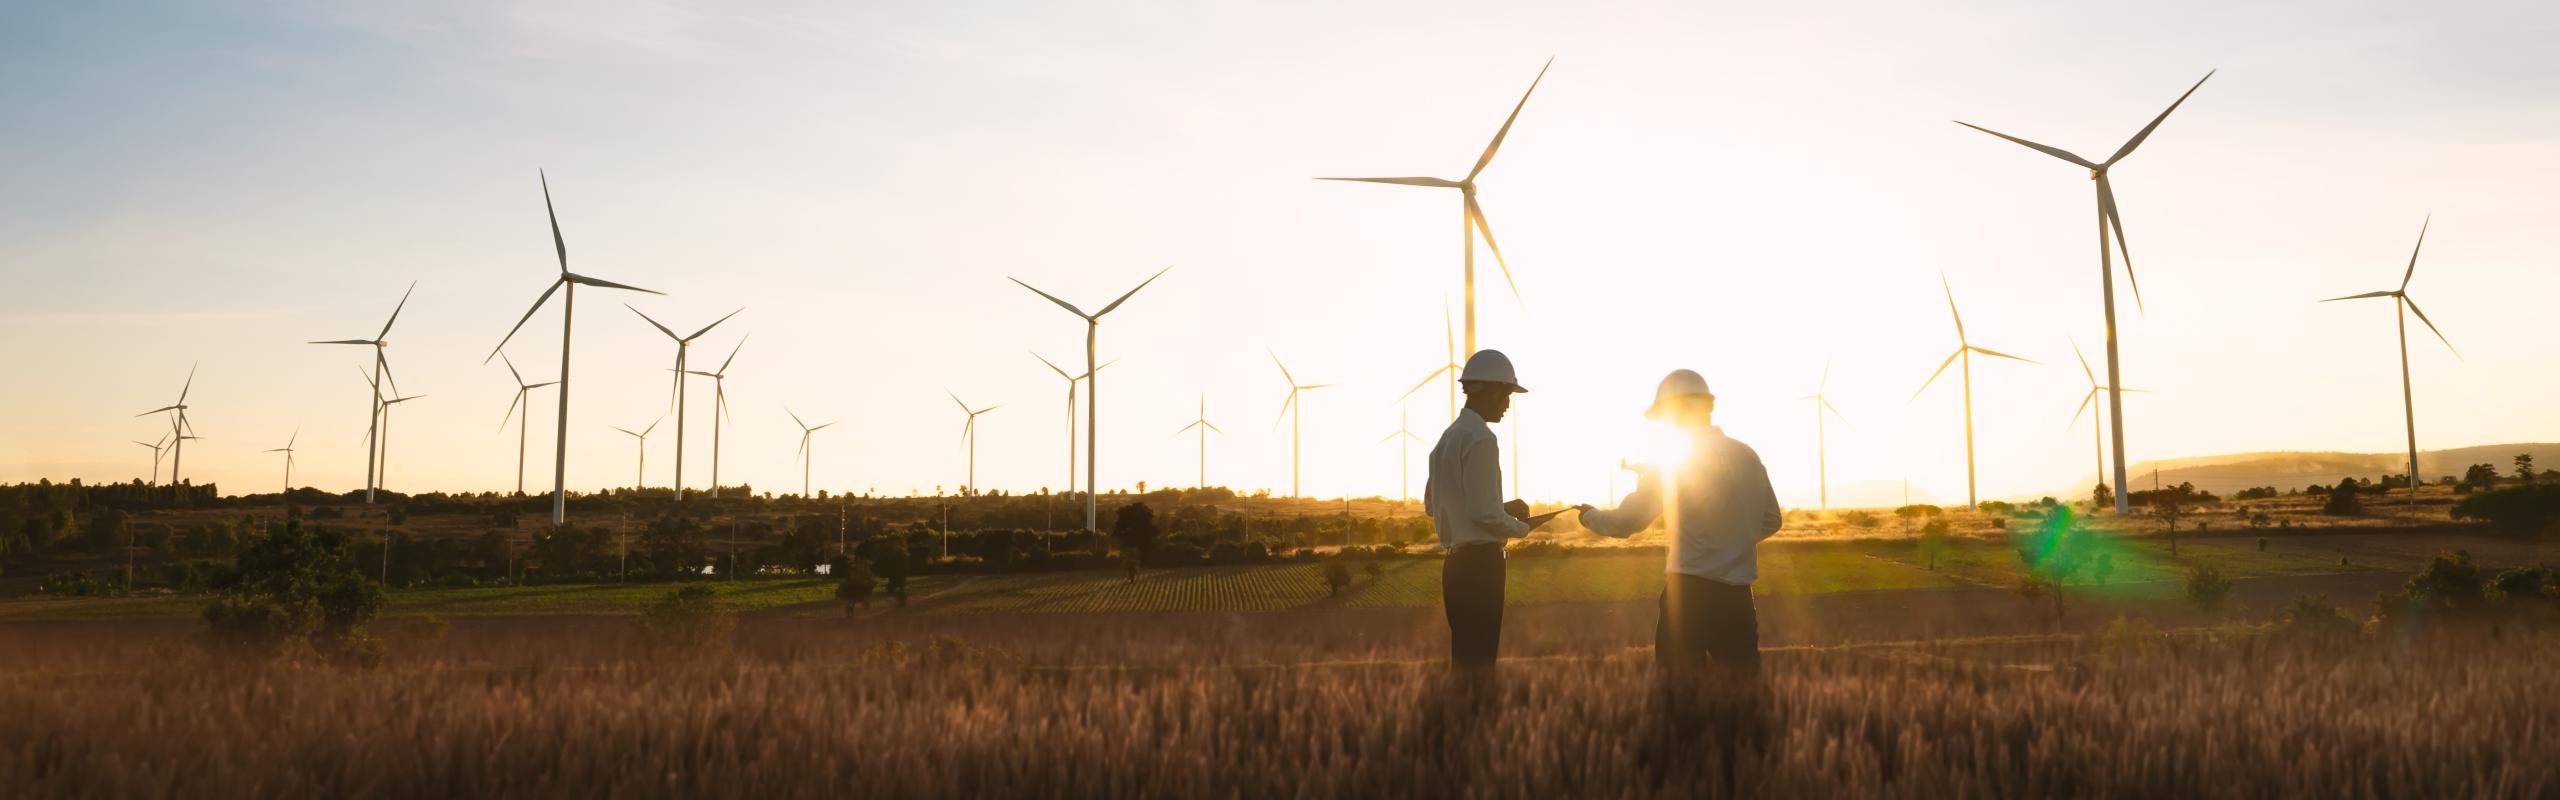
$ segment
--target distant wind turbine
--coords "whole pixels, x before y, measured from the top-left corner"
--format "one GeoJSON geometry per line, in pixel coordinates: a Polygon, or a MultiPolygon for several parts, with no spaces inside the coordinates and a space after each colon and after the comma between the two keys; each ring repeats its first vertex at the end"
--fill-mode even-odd
{"type": "Polygon", "coordinates": [[[2111,229],[2116,251],[2122,253],[2139,311],[2142,301],[2109,176],[2110,168],[2131,154],[2178,106],[2215,73],[2209,72],[2103,162],[2093,162],[2075,154],[1957,120],[1958,124],[2004,139],[2088,169],[2095,188],[2097,211],[2098,249],[2101,256],[2101,279],[2110,397],[2108,412],[2116,448],[2113,466],[2117,514],[2122,515],[2129,511],[2129,502],[2123,489],[2127,476],[2125,438],[2119,391],[2111,387],[2121,386],[2110,249],[2111,229]]]}
{"type": "Polygon", "coordinates": [[[153,486],[157,485],[159,467],[164,453],[169,443],[169,434],[165,433],[157,443],[143,442],[137,440],[132,443],[149,448],[153,453],[153,460],[151,477],[148,485],[153,486]]]}
{"type": "Polygon", "coordinates": [[[1801,401],[1811,401],[1814,405],[1813,413],[1817,423],[1817,454],[1820,509],[1828,511],[1827,491],[1827,435],[1824,415],[1826,411],[1833,417],[1842,419],[1845,424],[1846,419],[1828,400],[1825,394],[1830,366],[1826,364],[1816,392],[1797,399],[1801,401]]]}
{"type": "Polygon", "coordinates": [[[372,347],[374,357],[373,372],[368,380],[372,393],[368,410],[369,417],[367,439],[366,486],[366,503],[373,504],[377,483],[376,464],[382,449],[379,432],[379,421],[384,412],[384,398],[382,392],[382,382],[387,374],[387,336],[414,290],[417,282],[413,281],[382,328],[373,339],[355,340],[314,341],[309,344],[363,345],[372,347]]]}
{"type": "Polygon", "coordinates": [[[635,432],[618,426],[608,426],[613,429],[635,438],[637,450],[637,461],[634,490],[637,491],[645,487],[645,439],[653,432],[656,425],[663,421],[664,415],[639,431],[635,432]]]}
{"type": "Polygon", "coordinates": [[[1400,405],[1400,426],[1398,430],[1382,437],[1378,443],[1382,444],[1391,441],[1397,441],[1400,446],[1400,499],[1409,502],[1410,498],[1409,485],[1409,452],[1411,443],[1421,441],[1420,437],[1409,430],[1409,410],[1400,405]]]}
{"type": "Polygon", "coordinates": [[[947,389],[946,393],[964,413],[965,419],[961,437],[967,452],[967,483],[966,493],[975,495],[974,476],[975,422],[978,416],[1001,407],[1002,404],[979,409],[972,409],[947,389]]]}
{"type": "Polygon", "coordinates": [[[390,419],[391,406],[426,397],[423,394],[388,398],[383,401],[381,414],[379,446],[381,457],[381,464],[377,473],[379,485],[387,488],[389,420],[390,419]]]}
{"type": "Polygon", "coordinates": [[[1098,509],[1096,500],[1098,459],[1098,368],[1096,346],[1099,320],[1114,310],[1140,290],[1170,270],[1169,266],[1139,284],[1096,312],[1088,314],[1076,306],[1016,279],[1007,278],[1085,320],[1089,326],[1086,341],[1087,363],[1086,381],[1087,401],[1086,525],[1088,530],[1098,530],[1098,509]]]}
{"type": "Polygon", "coordinates": [[[1075,414],[1077,405],[1076,396],[1076,386],[1102,368],[1108,367],[1117,361],[1106,362],[1092,372],[1081,375],[1071,375],[1044,357],[1034,352],[1035,357],[1055,373],[1067,381],[1066,402],[1066,412],[1068,439],[1068,471],[1064,489],[1069,492],[1074,492],[1076,471],[1075,458],[1077,436],[1075,414]]]}
{"type": "Polygon", "coordinates": [[[725,422],[729,421],[729,413],[725,398],[725,375],[747,337],[743,337],[717,370],[712,372],[690,371],[689,374],[712,378],[715,384],[714,449],[712,460],[712,484],[708,496],[714,499],[718,498],[721,445],[721,430],[725,422]]]}
{"type": "Polygon", "coordinates": [[[517,391],[506,415],[502,416],[501,433],[507,418],[512,417],[518,419],[520,436],[518,470],[515,494],[523,495],[524,465],[528,439],[530,405],[528,401],[529,392],[534,389],[554,385],[558,381],[550,381],[535,383],[525,383],[523,377],[502,354],[501,358],[517,386],[517,391]],[[518,416],[518,408],[522,408],[522,415],[518,416]]]}
{"type": "Polygon", "coordinates": [[[2321,302],[2386,297],[2394,298],[2398,313],[2398,336],[2403,384],[2404,420],[2406,425],[2409,466],[2408,475],[2412,504],[2416,498],[2418,485],[2422,482],[2417,465],[2417,448],[2414,429],[2414,403],[2406,339],[2406,317],[2413,312],[2459,359],[2459,353],[2432,323],[2409,295],[2407,289],[2412,278],[2427,228],[2431,225],[2431,215],[2422,225],[2422,230],[2399,288],[2328,299],[2321,302]]]}
{"type": "Polygon", "coordinates": [[[575,287],[582,284],[601,288],[626,290],[657,294],[663,293],[597,279],[569,272],[565,246],[547,188],[547,175],[542,175],[543,192],[560,271],[555,279],[484,361],[494,358],[505,344],[554,293],[564,288],[562,362],[558,380],[558,415],[555,448],[555,485],[552,519],[553,526],[565,525],[565,471],[569,418],[571,333],[573,328],[575,287]]]}
{"type": "Polygon", "coordinates": [[[1175,437],[1198,428],[1199,448],[1199,471],[1198,488],[1205,488],[1205,442],[1207,434],[1214,432],[1223,435],[1223,431],[1207,420],[1205,416],[1205,392],[1200,399],[1198,416],[1188,424],[1174,433],[1175,437]]]}
{"type": "Polygon", "coordinates": [[[1464,244],[1464,257],[1465,355],[1472,355],[1477,349],[1474,273],[1474,238],[1480,231],[1517,300],[1519,293],[1478,202],[1476,179],[1492,160],[1534,90],[1553,61],[1551,57],[1465,177],[1458,180],[1427,177],[1324,177],[1317,180],[1347,181],[1458,189],[1462,194],[1462,237],[1464,244]]]}
{"type": "Polygon", "coordinates": [[[1912,396],[1914,400],[1950,366],[1959,361],[1963,362],[1964,406],[1968,488],[1968,508],[1979,505],[1975,486],[1975,458],[1970,378],[1970,355],[1977,353],[1993,357],[2036,363],[2032,360],[1970,345],[1949,286],[1942,274],[1942,287],[1946,292],[1951,312],[1959,338],[1959,346],[1912,396]]]}
{"type": "Polygon", "coordinates": [[[170,444],[171,462],[171,483],[174,487],[181,483],[180,473],[184,441],[196,438],[186,412],[189,407],[186,403],[196,369],[192,364],[189,374],[176,403],[134,415],[140,417],[165,412],[170,412],[171,435],[176,439],[170,444]]]}
{"type": "Polygon", "coordinates": [[[662,324],[626,304],[636,314],[674,341],[676,346],[671,399],[677,421],[673,494],[674,501],[680,502],[682,497],[682,469],[684,464],[683,451],[686,415],[685,385],[689,372],[686,368],[690,344],[716,326],[744,310],[736,310],[687,336],[680,337],[662,324]]]}
{"type": "MultiPolygon", "coordinates": [[[[2074,340],[2072,345],[2075,356],[2078,360],[2090,385],[2070,422],[2066,426],[2066,432],[2076,425],[2078,419],[2094,404],[2098,402],[2101,396],[2114,397],[2108,387],[2095,380],[2094,373],[2074,340]]],[[[2107,476],[2105,466],[2103,428],[2096,425],[2093,420],[2093,444],[2097,453],[2098,479],[2101,485],[2107,485],[2107,476]]],[[[2112,489],[2118,494],[2123,494],[2125,486],[2116,486],[2112,489]]],[[[2127,388],[2123,392],[2138,393],[2146,390],[2127,388]]]]}
{"type": "Polygon", "coordinates": [[[1290,387],[1279,416],[1290,421],[1292,432],[1292,497],[1300,497],[1299,480],[1300,457],[1299,442],[1299,414],[1293,412],[1303,411],[1303,403],[1298,401],[1302,391],[1331,387],[1336,384],[1323,384],[1303,385],[1298,383],[1277,356],[1272,352],[1273,360],[1283,374],[1290,387]]]}
{"type": "Polygon", "coordinates": [[[289,438],[288,444],[281,448],[271,449],[264,452],[273,453],[280,452],[285,454],[285,469],[284,492],[288,495],[292,489],[291,474],[294,463],[294,446],[298,439],[298,428],[289,438]]]}
{"type": "Polygon", "coordinates": [[[1449,328],[1448,311],[1444,305],[1444,343],[1447,348],[1446,361],[1397,400],[1400,404],[1435,380],[1444,378],[1447,386],[1450,419],[1455,420],[1458,377],[1463,371],[1453,334],[1449,328]]]}
{"type": "Polygon", "coordinates": [[[795,458],[804,464],[804,484],[802,498],[810,497],[810,468],[814,461],[813,434],[836,423],[832,421],[813,426],[805,423],[786,407],[786,412],[803,431],[795,458]]]}

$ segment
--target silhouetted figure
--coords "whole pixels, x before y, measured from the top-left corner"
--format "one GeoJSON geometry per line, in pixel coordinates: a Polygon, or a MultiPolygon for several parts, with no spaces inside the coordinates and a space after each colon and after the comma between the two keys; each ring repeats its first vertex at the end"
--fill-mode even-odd
{"type": "Polygon", "coordinates": [[[1672,538],[1657,630],[1657,665],[1668,675],[1712,663],[1745,677],[1757,677],[1760,662],[1756,616],[1749,589],[1756,576],[1756,544],[1782,528],[1783,516],[1759,457],[1749,446],[1728,437],[1711,422],[1715,399],[1697,372],[1676,370],[1662,381],[1646,417],[1670,422],[1685,440],[1687,451],[1673,463],[1656,465],[1641,473],[1637,488],[1613,511],[1582,507],[1581,524],[1598,534],[1623,538],[1648,527],[1658,518],[1666,519],[1672,538]]]}
{"type": "Polygon", "coordinates": [[[1527,521],[1527,506],[1519,500],[1503,501],[1497,438],[1488,423],[1499,422],[1507,411],[1512,393],[1524,392],[1506,355],[1486,349],[1469,357],[1460,377],[1467,399],[1465,407],[1442,434],[1430,456],[1424,503],[1445,554],[1443,572],[1444,613],[1451,632],[1451,661],[1456,668],[1479,670],[1493,666],[1498,655],[1506,577],[1503,545],[1507,540],[1525,536],[1536,527],[1527,521]]]}

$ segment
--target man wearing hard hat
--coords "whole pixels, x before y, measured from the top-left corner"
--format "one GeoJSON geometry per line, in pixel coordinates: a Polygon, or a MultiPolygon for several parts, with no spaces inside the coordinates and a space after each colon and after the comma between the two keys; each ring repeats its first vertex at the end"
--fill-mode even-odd
{"type": "Polygon", "coordinates": [[[1663,379],[1646,417],[1670,423],[1687,452],[1641,471],[1637,488],[1613,511],[1581,506],[1580,524],[1598,534],[1622,538],[1649,527],[1659,517],[1670,531],[1666,581],[1657,628],[1657,665],[1667,672],[1681,672],[1710,663],[1753,677],[1759,670],[1758,634],[1750,587],[1756,576],[1756,544],[1781,529],[1783,516],[1762,463],[1753,448],[1726,436],[1711,420],[1716,399],[1699,373],[1681,368],[1663,379]]]}
{"type": "Polygon", "coordinates": [[[1497,657],[1503,611],[1505,580],[1504,543],[1525,536],[1536,527],[1523,500],[1504,500],[1496,437],[1489,424],[1503,419],[1514,393],[1524,393],[1509,359],[1497,350],[1480,350],[1467,359],[1459,379],[1467,397],[1466,405],[1439,438],[1431,453],[1424,501],[1444,554],[1443,580],[1444,610],[1451,633],[1452,665],[1473,670],[1492,667],[1497,657]]]}

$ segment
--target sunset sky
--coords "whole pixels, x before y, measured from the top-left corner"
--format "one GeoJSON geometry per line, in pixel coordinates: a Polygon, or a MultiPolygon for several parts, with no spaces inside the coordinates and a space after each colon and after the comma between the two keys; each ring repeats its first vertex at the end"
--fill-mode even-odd
{"type": "MultiPolygon", "coordinates": [[[[2410,322],[2422,448],[2560,439],[2553,308],[2560,274],[2547,234],[2560,216],[2560,10],[2543,3],[2168,4],[1556,4],[379,2],[202,4],[99,2],[13,7],[0,22],[0,327],[12,355],[0,408],[0,481],[138,479],[165,422],[133,414],[170,403],[197,362],[187,476],[234,493],[276,489],[282,444],[300,428],[297,486],[362,487],[366,351],[303,341],[370,337],[414,279],[389,355],[410,402],[393,419],[389,489],[478,491],[512,486],[516,433],[498,428],[514,387],[487,354],[555,273],[536,170],[547,170],[574,271],[668,293],[580,292],[568,483],[578,490],[631,483],[634,429],[663,412],[672,347],[621,303],[687,331],[744,306],[695,351],[706,368],[752,333],[732,372],[723,482],[796,492],[793,411],[838,425],[818,435],[815,485],[832,491],[931,492],[963,482],[962,416],[943,392],[1002,408],[980,419],[979,485],[1028,493],[1065,482],[1063,384],[1030,354],[1081,365],[1084,325],[1006,277],[1097,307],[1165,265],[1174,268],[1103,324],[1102,485],[1191,485],[1196,440],[1172,437],[1207,395],[1211,483],[1287,491],[1290,462],[1276,352],[1303,381],[1344,384],[1305,396],[1304,494],[1397,495],[1396,398],[1443,360],[1442,313],[1460,292],[1456,192],[1309,180],[1317,175],[1463,175],[1546,58],[1556,61],[1482,181],[1482,200],[1526,302],[1479,250],[1480,340],[1518,363],[1525,494],[1598,503],[1663,372],[1696,368],[1719,393],[1723,427],[1759,450],[1786,502],[1812,504],[1816,453],[1808,394],[1830,362],[1832,483],[1913,481],[1915,495],[1963,499],[1960,384],[1911,393],[1956,343],[1939,280],[1951,281],[1974,343],[2043,362],[1975,362],[1975,405],[1985,498],[2086,488],[2091,420],[2064,430],[2085,385],[2071,339],[2103,370],[2092,197],[2086,171],[1951,123],[1964,120],[2102,159],[2208,70],[2220,72],[2113,174],[2148,310],[2137,314],[2118,266],[2125,377],[2133,459],[2272,449],[2397,451],[2404,437],[2390,302],[2316,300],[2396,287],[2423,219],[2434,219],[2411,291],[2462,356],[2410,322]]],[[[534,381],[558,372],[557,299],[506,350],[534,381]]],[[[708,483],[710,385],[693,393],[686,483],[708,483]]],[[[1428,442],[1447,419],[1444,392],[1414,398],[1410,426],[1428,442]]],[[[675,441],[672,418],[650,440],[649,483],[667,485],[675,441]]],[[[538,394],[532,449],[548,453],[555,413],[538,394]]],[[[549,459],[536,456],[526,483],[549,487],[549,459]]]]}

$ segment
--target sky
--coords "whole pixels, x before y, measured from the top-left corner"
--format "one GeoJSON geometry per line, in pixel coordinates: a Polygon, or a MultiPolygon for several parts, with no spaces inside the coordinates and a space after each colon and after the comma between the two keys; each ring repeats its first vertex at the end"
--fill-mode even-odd
{"type": "MultiPolygon", "coordinates": [[[[145,478],[164,420],[134,413],[172,403],[193,365],[187,478],[238,493],[282,485],[281,447],[298,435],[294,483],[341,491],[363,486],[367,349],[303,342],[372,337],[414,280],[388,352],[400,385],[385,485],[403,491],[507,490],[515,483],[516,428],[500,426],[515,387],[490,352],[556,273],[537,174],[546,170],[574,271],[667,293],[579,292],[566,481],[574,490],[633,484],[636,430],[667,414],[673,346],[623,303],[686,332],[743,307],[697,346],[697,369],[738,347],[719,459],[722,482],[797,492],[795,412],[815,425],[813,489],[887,493],[954,491],[969,479],[955,394],[977,407],[976,485],[1029,493],[1066,482],[1065,384],[1032,356],[1081,365],[1084,323],[1006,280],[1013,277],[1091,308],[1172,267],[1100,326],[1102,486],[1194,484],[1200,442],[1174,435],[1206,401],[1209,483],[1290,492],[1291,442],[1276,354],[1301,381],[1341,384],[1302,397],[1300,494],[1418,495],[1424,452],[1450,414],[1443,389],[1396,401],[1445,359],[1443,317],[1462,291],[1455,191],[1310,181],[1324,175],[1463,175],[1548,57],[1555,61],[1479,184],[1520,297],[1478,250],[1479,340],[1519,364],[1519,481],[1530,498],[1600,503],[1646,435],[1638,414],[1667,370],[1696,368],[1718,393],[1720,425],[1758,450],[1789,505],[1814,504],[1818,448],[1809,395],[1829,367],[1827,457],[1835,503],[1964,497],[1963,387],[1953,372],[1912,395],[1957,342],[1940,281],[1952,286],[1972,342],[2039,362],[1975,361],[1972,389],[1981,496],[2028,496],[2085,487],[2096,469],[2074,341],[2104,370],[2092,195],[2085,170],[1953,124],[1956,118],[2102,159],[2210,69],[2215,75],[2113,174],[2143,296],[2139,311],[2118,264],[2118,321],[2132,459],[2278,449],[2392,452],[2404,445],[2391,303],[2318,299],[2395,287],[2423,221],[2433,218],[2411,290],[2460,355],[2410,322],[2421,447],[2560,440],[2548,313],[2560,295],[2560,264],[2539,235],[2560,217],[2560,8],[2534,3],[1410,3],[109,2],[0,10],[0,328],[14,355],[0,403],[0,481],[145,478]],[[1423,440],[1400,465],[1399,413],[1423,440]]],[[[505,347],[530,381],[558,375],[558,298],[505,347]]],[[[709,481],[711,391],[689,389],[684,482],[709,481]]],[[[557,401],[536,393],[527,486],[548,487],[557,401]]],[[[671,416],[648,441],[648,486],[671,484],[676,440],[671,416]]]]}

